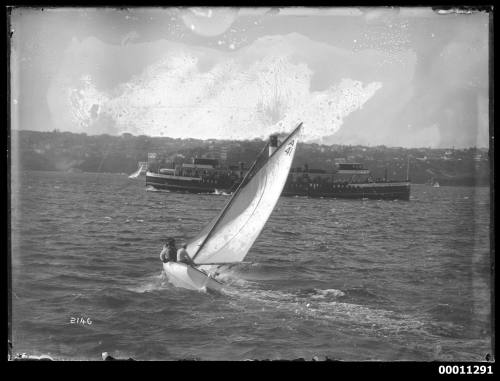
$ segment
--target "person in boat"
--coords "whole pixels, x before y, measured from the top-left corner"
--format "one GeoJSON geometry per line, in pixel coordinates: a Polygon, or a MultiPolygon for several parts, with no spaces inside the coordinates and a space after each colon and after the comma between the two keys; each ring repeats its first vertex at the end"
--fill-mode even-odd
{"type": "Polygon", "coordinates": [[[175,244],[175,240],[173,238],[169,238],[164,245],[161,253],[160,254],[160,259],[165,263],[171,261],[176,262],[177,260],[177,249],[175,244]]]}
{"type": "Polygon", "coordinates": [[[185,263],[191,266],[196,266],[194,262],[189,255],[186,249],[187,248],[187,244],[184,243],[181,247],[177,252],[177,262],[185,263]]]}

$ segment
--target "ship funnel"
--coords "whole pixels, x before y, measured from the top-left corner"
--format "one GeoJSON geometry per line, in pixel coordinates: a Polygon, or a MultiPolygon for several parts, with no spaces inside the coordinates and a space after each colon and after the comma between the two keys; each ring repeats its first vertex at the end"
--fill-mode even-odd
{"type": "Polygon", "coordinates": [[[277,149],[278,143],[278,135],[275,134],[270,136],[269,147],[269,156],[271,156],[273,152],[277,149]]]}

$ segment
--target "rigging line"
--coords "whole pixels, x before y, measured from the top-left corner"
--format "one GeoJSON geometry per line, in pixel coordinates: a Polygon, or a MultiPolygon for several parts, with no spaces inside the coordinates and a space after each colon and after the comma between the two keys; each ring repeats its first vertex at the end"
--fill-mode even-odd
{"type": "Polygon", "coordinates": [[[252,166],[247,173],[236,190],[233,195],[224,208],[220,214],[218,218],[212,227],[203,241],[198,248],[192,259],[194,262],[194,260],[213,233],[216,227],[222,219],[225,214],[235,198],[246,183],[247,178],[249,177],[255,167],[257,163],[268,147],[270,143],[267,143],[261,151],[254,162],[252,166]]]}

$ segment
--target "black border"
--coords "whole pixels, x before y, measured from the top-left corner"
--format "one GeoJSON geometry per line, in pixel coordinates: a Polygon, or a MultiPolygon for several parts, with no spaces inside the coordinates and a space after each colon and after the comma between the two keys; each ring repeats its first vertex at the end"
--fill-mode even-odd
{"type": "MultiPolygon", "coordinates": [[[[325,377],[334,378],[340,372],[349,375],[365,374],[369,376],[394,374],[411,375],[417,377],[439,375],[438,369],[440,365],[487,365],[491,365],[495,374],[495,363],[481,362],[354,362],[332,361],[313,362],[309,361],[265,361],[235,362],[215,361],[211,362],[197,361],[154,361],[126,362],[119,361],[119,365],[104,365],[105,361],[64,361],[52,362],[30,361],[7,361],[8,348],[4,343],[1,361],[6,362],[9,369],[15,371],[17,376],[25,370],[34,371],[57,368],[68,370],[75,367],[79,370],[87,369],[89,365],[94,366],[101,371],[107,369],[115,371],[121,368],[131,375],[137,374],[144,377],[142,370],[179,371],[208,371],[235,367],[239,370],[246,370],[248,376],[257,372],[278,371],[284,376],[289,369],[292,375],[309,375],[313,372],[326,372],[325,377]],[[137,369],[142,373],[134,373],[137,369]]],[[[495,200],[494,110],[494,14],[493,3],[486,3],[461,5],[449,0],[440,0],[437,6],[436,2],[420,1],[406,1],[404,5],[400,2],[379,4],[365,1],[352,2],[338,1],[333,4],[310,3],[306,6],[398,6],[432,6],[435,9],[445,9],[456,8],[466,11],[485,11],[490,13],[490,60],[489,69],[490,81],[489,96],[490,147],[489,154],[491,170],[490,182],[491,214],[490,236],[491,240],[491,286],[492,314],[492,355],[496,353],[495,319],[496,305],[495,246],[495,221],[496,217],[495,200]]],[[[10,72],[9,62],[10,56],[8,8],[4,7],[6,27],[5,48],[6,79],[5,90],[6,97],[5,106],[6,126],[0,138],[3,153],[1,157],[5,184],[2,190],[6,191],[6,202],[2,203],[2,212],[7,216],[7,227],[4,231],[5,239],[3,247],[7,253],[3,256],[5,263],[5,280],[3,284],[6,288],[2,295],[8,311],[2,315],[7,322],[6,338],[10,340],[11,299],[10,294],[11,290],[10,221],[10,92],[9,84],[10,72]]],[[[100,4],[96,2],[71,3],[56,0],[49,3],[39,2],[10,2],[8,6],[17,7],[25,6],[34,8],[53,7],[88,7],[103,6],[124,8],[133,7],[157,6],[161,7],[199,5],[229,5],[218,2],[212,2],[205,4],[190,1],[165,3],[150,3],[129,1],[121,2],[109,0],[100,4]]],[[[271,2],[264,4],[242,2],[239,6],[304,6],[304,4],[289,2],[271,2]]],[[[226,372],[220,373],[204,374],[210,378],[230,375],[226,372]]],[[[171,373],[159,373],[167,377],[171,373]]],[[[71,373],[66,375],[72,377],[71,373]]]]}

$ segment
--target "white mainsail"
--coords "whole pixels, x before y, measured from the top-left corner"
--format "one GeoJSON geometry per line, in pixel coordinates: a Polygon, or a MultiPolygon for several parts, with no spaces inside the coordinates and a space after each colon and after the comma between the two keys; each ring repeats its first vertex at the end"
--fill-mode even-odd
{"type": "Polygon", "coordinates": [[[298,135],[303,124],[300,123],[295,129],[269,157],[266,151],[261,153],[252,167],[221,213],[194,238],[188,243],[187,250],[197,264],[233,263],[242,261],[259,235],[272,212],[281,194],[287,179],[298,141],[298,135]]]}

